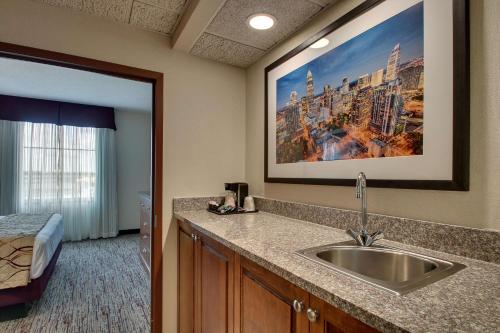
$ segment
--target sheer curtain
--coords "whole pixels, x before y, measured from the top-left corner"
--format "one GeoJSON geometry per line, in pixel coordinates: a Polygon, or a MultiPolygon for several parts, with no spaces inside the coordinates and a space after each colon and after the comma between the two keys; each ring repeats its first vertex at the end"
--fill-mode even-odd
{"type": "Polygon", "coordinates": [[[65,233],[64,240],[80,240],[89,238],[114,237],[118,234],[116,192],[116,156],[113,130],[107,129],[66,126],[59,126],[51,124],[23,123],[19,164],[18,191],[16,206],[16,212],[34,213],[43,212],[57,212],[63,215],[65,233]]]}

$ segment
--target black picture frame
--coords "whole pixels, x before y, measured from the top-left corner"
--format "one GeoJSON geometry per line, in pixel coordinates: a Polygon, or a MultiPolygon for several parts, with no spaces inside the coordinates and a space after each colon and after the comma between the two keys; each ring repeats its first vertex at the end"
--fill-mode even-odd
{"type": "MultiPolygon", "coordinates": [[[[453,0],[453,137],[452,180],[415,180],[369,179],[367,185],[371,187],[432,190],[461,191],[469,191],[470,123],[470,76],[469,11],[469,0],[453,0]]],[[[265,120],[264,129],[265,133],[264,148],[264,182],[269,183],[303,184],[318,185],[347,186],[355,186],[355,179],[302,178],[288,178],[270,177],[268,173],[268,83],[268,72],[284,63],[307,48],[318,40],[331,33],[347,23],[386,0],[367,0],[362,3],[292,50],[265,68],[264,82],[265,96],[264,100],[265,120]]]]}

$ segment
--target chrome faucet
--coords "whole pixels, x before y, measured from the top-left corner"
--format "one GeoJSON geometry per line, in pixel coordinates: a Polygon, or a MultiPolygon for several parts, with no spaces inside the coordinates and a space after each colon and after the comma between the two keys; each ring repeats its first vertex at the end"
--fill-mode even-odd
{"type": "Polygon", "coordinates": [[[370,246],[377,240],[383,238],[383,234],[381,231],[377,231],[371,234],[368,232],[367,227],[368,220],[367,211],[367,203],[366,180],[366,175],[361,171],[358,175],[356,182],[356,198],[361,199],[361,231],[355,231],[351,229],[348,229],[347,233],[354,239],[359,246],[370,246]]]}

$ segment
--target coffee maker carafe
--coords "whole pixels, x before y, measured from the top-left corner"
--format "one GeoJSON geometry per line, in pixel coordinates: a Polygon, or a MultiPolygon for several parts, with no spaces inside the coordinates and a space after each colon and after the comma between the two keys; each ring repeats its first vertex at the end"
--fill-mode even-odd
{"type": "Polygon", "coordinates": [[[236,195],[236,206],[242,208],[244,204],[244,200],[248,195],[248,184],[246,183],[236,182],[238,183],[225,183],[225,190],[234,192],[236,195]]]}

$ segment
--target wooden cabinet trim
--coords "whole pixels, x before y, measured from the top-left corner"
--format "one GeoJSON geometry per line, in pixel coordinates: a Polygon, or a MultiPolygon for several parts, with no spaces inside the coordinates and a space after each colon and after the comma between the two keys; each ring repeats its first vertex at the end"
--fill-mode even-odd
{"type": "Polygon", "coordinates": [[[239,260],[240,264],[239,270],[239,279],[237,280],[238,297],[237,302],[240,304],[238,309],[239,315],[237,325],[240,333],[241,331],[244,318],[241,317],[242,308],[243,294],[241,290],[243,278],[248,277],[258,285],[278,298],[290,306],[290,311],[292,320],[291,325],[291,332],[298,333],[309,333],[309,324],[305,312],[309,304],[309,294],[304,290],[264,268],[256,263],[244,257],[240,256],[239,260]],[[304,310],[300,313],[293,311],[293,300],[301,301],[304,306],[304,310]]]}
{"type": "Polygon", "coordinates": [[[283,293],[278,292],[278,291],[267,283],[263,282],[262,279],[253,274],[251,271],[243,267],[242,269],[242,273],[241,278],[246,277],[250,279],[255,283],[282,301],[290,305],[291,307],[293,304],[293,299],[284,296],[283,293]]]}
{"type": "Polygon", "coordinates": [[[195,268],[194,259],[195,245],[192,239],[190,230],[186,232],[186,228],[182,228],[179,224],[178,233],[178,261],[177,266],[178,286],[177,291],[178,303],[177,307],[178,311],[177,315],[178,321],[178,333],[193,333],[195,320],[194,315],[194,306],[195,302],[194,287],[194,272],[195,268]],[[182,251],[186,251],[182,246],[183,241],[191,242],[187,250],[191,251],[187,254],[182,251]],[[191,261],[191,268],[189,271],[188,266],[182,267],[181,265],[187,265],[190,263],[181,263],[181,261],[191,261]],[[188,270],[184,272],[183,267],[188,270]],[[188,256],[187,258],[183,257],[186,255],[188,256]],[[188,286],[184,285],[185,282],[188,286]]]}
{"type": "Polygon", "coordinates": [[[308,292],[300,288],[294,284],[275,274],[247,258],[241,256],[241,265],[245,272],[250,272],[255,278],[259,280],[264,281],[278,292],[278,293],[286,295],[290,294],[290,300],[292,301],[296,299],[303,302],[306,307],[309,302],[308,292]]]}
{"type": "Polygon", "coordinates": [[[261,332],[262,333],[286,333],[297,332],[295,321],[296,321],[296,316],[290,303],[287,298],[276,294],[272,289],[247,275],[243,274],[241,284],[241,331],[245,333],[261,332]]]}
{"type": "Polygon", "coordinates": [[[181,220],[177,220],[178,227],[182,230],[187,234],[191,235],[193,230],[189,222],[188,222],[181,220]]]}
{"type": "Polygon", "coordinates": [[[310,329],[310,333],[377,333],[379,331],[364,323],[343,311],[318,298],[314,295],[310,295],[310,306],[311,308],[319,311],[320,315],[319,320],[315,323],[311,323],[310,329]]]}

